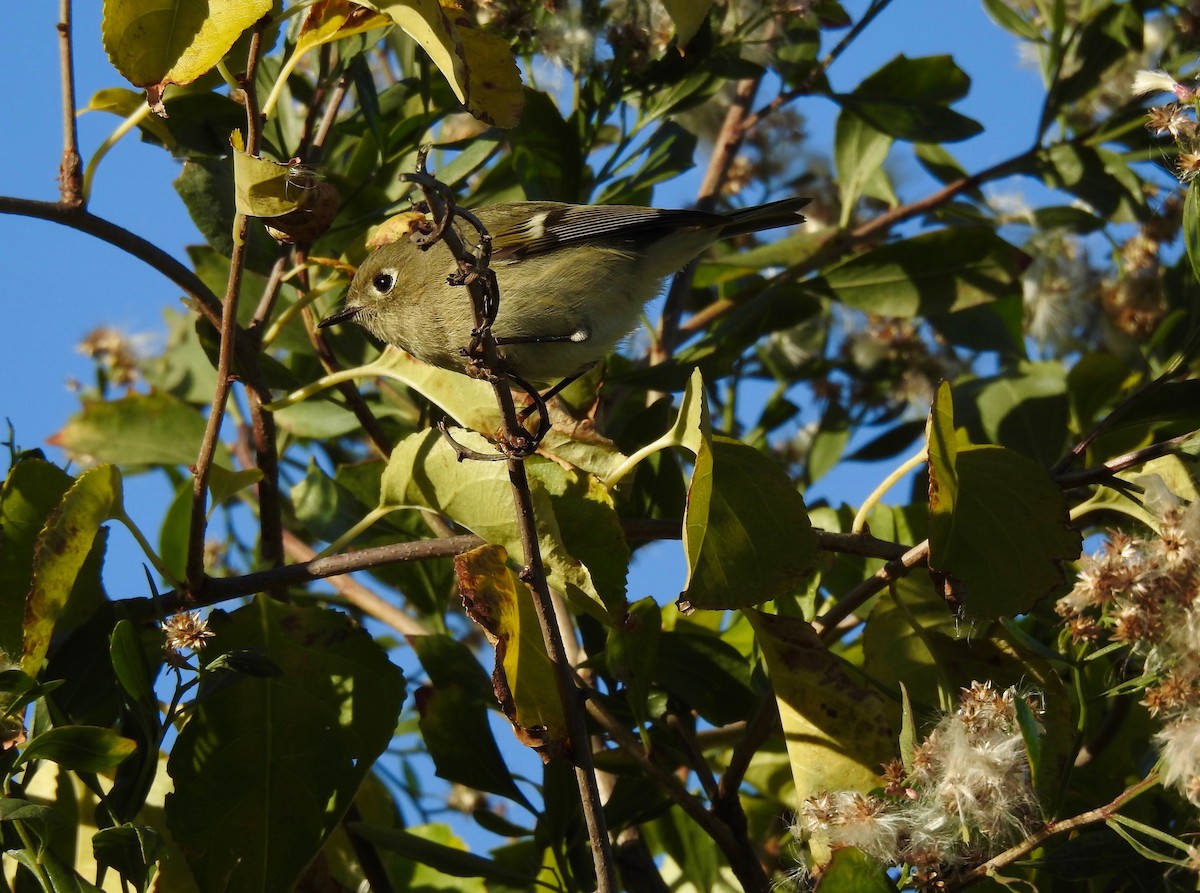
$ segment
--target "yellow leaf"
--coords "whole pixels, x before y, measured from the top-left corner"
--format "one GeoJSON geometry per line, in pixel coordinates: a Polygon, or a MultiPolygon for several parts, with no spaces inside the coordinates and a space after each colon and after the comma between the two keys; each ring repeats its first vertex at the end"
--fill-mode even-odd
{"type": "Polygon", "coordinates": [[[361,5],[344,0],[319,0],[310,7],[296,41],[295,54],[300,55],[323,44],[370,30],[391,25],[391,19],[361,5]]]}
{"type": "Polygon", "coordinates": [[[704,22],[712,5],[712,0],[663,0],[663,4],[675,25],[677,42],[680,47],[684,47],[695,35],[704,22]]]}
{"type": "Polygon", "coordinates": [[[827,649],[808,623],[798,619],[748,610],[744,613],[754,629],[764,657],[777,702],[797,792],[797,806],[810,797],[829,790],[854,790],[865,792],[881,784],[878,773],[881,765],[895,755],[881,696],[856,684],[843,668],[838,658],[827,649]]]}
{"type": "Polygon", "coordinates": [[[563,753],[569,744],[563,705],[559,696],[554,670],[547,653],[533,602],[533,595],[507,565],[507,552],[502,546],[489,544],[456,556],[454,565],[464,606],[470,618],[482,627],[495,649],[496,664],[492,676],[495,693],[518,738],[525,744],[539,751],[544,759],[563,753]]]}
{"type": "Polygon", "coordinates": [[[313,174],[295,164],[275,162],[245,153],[241,133],[236,131],[231,135],[231,145],[234,150],[235,206],[238,213],[261,218],[272,218],[284,215],[303,207],[307,200],[306,191],[316,185],[313,174]]]}
{"type": "Polygon", "coordinates": [[[401,2],[378,2],[371,5],[389,18],[421,45],[449,82],[457,97],[476,118],[498,127],[512,127],[518,124],[524,101],[519,71],[510,48],[501,38],[487,34],[474,27],[455,0],[404,0],[401,2]]]}
{"type": "Polygon", "coordinates": [[[103,44],[112,63],[123,76],[136,86],[147,88],[147,100],[160,109],[163,89],[169,84],[189,84],[216,65],[245,31],[271,10],[273,0],[105,0],[102,27],[103,44]]]}

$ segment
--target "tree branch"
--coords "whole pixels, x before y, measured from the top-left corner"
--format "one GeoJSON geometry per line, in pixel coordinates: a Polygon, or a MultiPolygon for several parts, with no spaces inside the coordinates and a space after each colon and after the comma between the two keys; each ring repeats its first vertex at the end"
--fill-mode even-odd
{"type": "MultiPolygon", "coordinates": [[[[207,500],[208,480],[219,437],[232,380],[234,347],[238,332],[237,309],[246,256],[249,217],[239,212],[234,219],[233,248],[226,291],[222,304],[216,385],[199,452],[193,471],[194,479],[193,497],[186,570],[188,589],[198,590],[202,588],[205,575],[204,562],[204,547],[207,528],[207,500]]],[[[254,79],[262,46],[263,26],[261,22],[253,31],[248,52],[247,70],[241,79],[246,98],[247,122],[246,151],[252,155],[257,153],[261,123],[255,98],[254,79]]],[[[273,430],[269,431],[259,425],[256,429],[256,447],[266,440],[273,440],[273,430]]],[[[267,506],[261,505],[260,523],[269,523],[267,506]]],[[[264,559],[272,550],[272,544],[263,537],[264,559]]],[[[264,469],[264,480],[267,480],[270,469],[264,469]]],[[[262,501],[263,489],[260,484],[260,505],[262,501]]]]}
{"type": "Polygon", "coordinates": [[[63,130],[63,151],[59,172],[60,196],[63,206],[81,208],[84,203],[83,168],[78,146],[72,41],[72,0],[60,0],[59,20],[57,26],[59,37],[63,130]]]}
{"type": "Polygon", "coordinates": [[[1043,828],[1023,841],[975,868],[948,879],[944,889],[949,893],[962,889],[1025,856],[1037,849],[1048,839],[1056,835],[1110,819],[1120,808],[1133,799],[1158,784],[1159,780],[1157,773],[1153,772],[1143,780],[1128,788],[1107,804],[1064,820],[1047,822],[1043,828]]]}

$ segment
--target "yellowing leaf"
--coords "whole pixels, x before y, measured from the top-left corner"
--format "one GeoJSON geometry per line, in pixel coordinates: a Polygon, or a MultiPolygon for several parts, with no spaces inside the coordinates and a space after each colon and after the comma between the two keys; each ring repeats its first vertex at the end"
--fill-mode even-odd
{"type": "Polygon", "coordinates": [[[843,669],[840,660],[827,649],[808,623],[795,618],[764,614],[748,608],[745,612],[761,647],[777,702],[797,793],[797,807],[806,799],[828,790],[856,790],[865,793],[880,784],[878,772],[882,764],[893,757],[893,737],[889,729],[882,697],[856,684],[843,669]]]}
{"type": "Polygon", "coordinates": [[[102,27],[103,44],[112,63],[123,76],[136,86],[147,88],[147,99],[156,110],[161,109],[161,96],[166,85],[191,83],[216,65],[245,31],[271,10],[273,0],[105,0],[102,27]]]}
{"type": "Polygon", "coordinates": [[[520,77],[512,51],[501,38],[483,32],[474,27],[458,4],[451,0],[406,0],[399,2],[369,4],[388,17],[422,46],[447,79],[458,98],[476,118],[498,127],[514,127],[520,119],[524,98],[520,77]]]}
{"type": "Polygon", "coordinates": [[[114,465],[101,465],[89,470],[78,478],[53,511],[38,536],[33,558],[33,571],[30,589],[26,598],[25,611],[22,669],[32,676],[37,676],[47,652],[55,625],[66,606],[77,578],[102,523],[120,511],[122,503],[122,484],[119,470],[114,465]]]}
{"type": "Polygon", "coordinates": [[[522,742],[540,752],[545,760],[563,752],[568,745],[567,726],[553,668],[545,647],[533,602],[533,595],[507,565],[507,552],[502,545],[485,545],[455,557],[455,569],[464,606],[472,620],[483,628],[495,650],[496,663],[492,678],[496,696],[522,742]]]}
{"type": "Polygon", "coordinates": [[[377,28],[392,24],[389,18],[363,6],[343,0],[319,0],[310,7],[296,41],[295,54],[300,55],[320,45],[377,28]]]}
{"type": "Polygon", "coordinates": [[[234,150],[235,204],[238,213],[261,218],[275,218],[304,207],[307,190],[313,185],[312,175],[295,165],[272,161],[244,152],[241,134],[235,130],[231,138],[231,145],[234,150]]]}

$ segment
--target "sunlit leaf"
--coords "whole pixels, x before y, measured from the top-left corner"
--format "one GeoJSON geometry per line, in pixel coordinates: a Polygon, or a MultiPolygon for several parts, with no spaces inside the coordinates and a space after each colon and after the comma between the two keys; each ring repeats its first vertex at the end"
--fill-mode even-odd
{"type": "Polygon", "coordinates": [[[665,0],[663,4],[675,25],[675,35],[680,47],[685,47],[703,24],[712,5],[712,0],[665,0]]]}
{"type": "Polygon", "coordinates": [[[1070,525],[1065,497],[1043,467],[1022,455],[1000,447],[961,445],[956,442],[949,385],[942,383],[931,412],[928,433],[930,489],[930,569],[962,582],[962,592],[956,590],[953,599],[962,598],[964,612],[972,618],[993,618],[1024,613],[1063,580],[1063,563],[1079,557],[1082,539],[1079,532],[1070,525]]]}
{"type": "Polygon", "coordinates": [[[799,802],[826,790],[856,790],[865,793],[880,784],[879,769],[895,752],[895,736],[889,728],[881,696],[852,682],[836,656],[829,652],[808,623],[797,619],[747,611],[767,664],[768,674],[777,700],[799,802]]]}
{"type": "Polygon", "coordinates": [[[135,86],[147,88],[147,97],[152,107],[159,104],[166,85],[190,83],[215,66],[245,31],[271,10],[273,0],[105,0],[101,29],[105,50],[116,69],[135,86]]]}
{"type": "Polygon", "coordinates": [[[822,281],[836,299],[859,310],[883,316],[903,318],[956,311],[1013,294],[1019,294],[1020,275],[1028,264],[1028,256],[1002,239],[989,227],[961,227],[938,230],[886,245],[848,259],[824,271],[822,281]]]}
{"type": "Polygon", "coordinates": [[[838,174],[837,178],[841,208],[841,226],[846,226],[852,218],[857,202],[871,178],[880,170],[894,141],[893,137],[881,132],[855,115],[843,111],[837,118],[834,155],[838,174]]]}
{"type": "Polygon", "coordinates": [[[235,187],[235,206],[238,213],[261,218],[275,218],[295,211],[304,205],[307,191],[312,188],[311,174],[289,163],[276,162],[245,152],[240,132],[234,131],[232,140],[235,187]]]}
{"type": "Polygon", "coordinates": [[[511,50],[505,40],[475,28],[458,4],[452,0],[408,0],[399,2],[376,1],[364,4],[386,15],[424,49],[449,82],[457,97],[476,118],[498,127],[513,127],[519,122],[524,101],[520,75],[511,50]]]}
{"type": "Polygon", "coordinates": [[[680,606],[695,609],[737,608],[760,604],[797,590],[816,567],[816,547],[804,502],[788,475],[771,459],[754,448],[728,438],[715,437],[711,444],[711,467],[707,478],[694,477],[689,494],[688,524],[693,500],[703,495],[708,504],[705,535],[694,560],[686,589],[680,594],[680,606]]]}
{"type": "Polygon", "coordinates": [[[507,565],[507,553],[502,546],[486,545],[455,557],[455,568],[464,607],[471,618],[484,629],[496,652],[496,666],[492,675],[495,692],[519,739],[542,752],[544,758],[568,752],[568,730],[554,668],[547,653],[530,590],[507,565]]]}
{"type": "MultiPolygon", "coordinates": [[[[50,442],[61,447],[77,459],[92,462],[113,462],[125,467],[143,465],[190,465],[196,461],[206,422],[199,412],[171,395],[161,392],[146,394],[131,394],[115,401],[83,401],[82,411],[71,418],[63,429],[50,438],[50,442]]],[[[225,445],[218,445],[217,460],[228,467],[233,465],[225,445]]]]}
{"type": "Polygon", "coordinates": [[[11,657],[21,653],[24,633],[25,599],[32,583],[35,551],[39,535],[52,512],[72,484],[72,478],[56,466],[39,458],[27,458],[12,466],[0,492],[0,572],[0,591],[8,595],[0,600],[0,651],[11,657]]]}
{"type": "Polygon", "coordinates": [[[37,675],[45,658],[56,623],[66,607],[80,571],[91,550],[101,524],[121,510],[122,488],[120,472],[113,465],[103,465],[89,470],[79,477],[57,505],[38,536],[33,558],[32,579],[25,605],[22,668],[31,675],[37,675]]]}
{"type": "MultiPolygon", "coordinates": [[[[490,542],[504,546],[511,556],[522,555],[510,480],[504,462],[459,462],[454,450],[437,431],[429,430],[405,438],[392,453],[381,481],[381,501],[384,506],[431,508],[444,514],[490,542]]],[[[542,460],[532,459],[528,462],[539,546],[551,586],[569,596],[574,604],[606,623],[612,622],[587,567],[567,551],[548,491],[538,483],[536,464],[542,460]]],[[[454,436],[476,450],[493,450],[492,445],[458,430],[454,436]]]]}

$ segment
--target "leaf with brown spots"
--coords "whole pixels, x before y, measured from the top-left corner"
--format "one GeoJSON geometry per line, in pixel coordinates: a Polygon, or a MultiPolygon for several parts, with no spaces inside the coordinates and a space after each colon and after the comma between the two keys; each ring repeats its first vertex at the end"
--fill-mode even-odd
{"type": "Polygon", "coordinates": [[[464,606],[471,619],[482,627],[495,650],[495,664],[491,679],[496,696],[521,742],[538,751],[544,759],[567,752],[570,746],[563,706],[558,692],[554,670],[547,653],[529,591],[507,564],[507,551],[499,545],[485,545],[455,557],[455,570],[464,606]]]}
{"type": "Polygon", "coordinates": [[[798,619],[761,613],[748,608],[744,613],[754,629],[765,659],[769,677],[776,696],[799,803],[825,790],[856,790],[865,793],[880,784],[879,768],[895,755],[895,739],[889,728],[881,696],[856,684],[847,674],[839,658],[829,652],[809,624],[798,619]]]}

